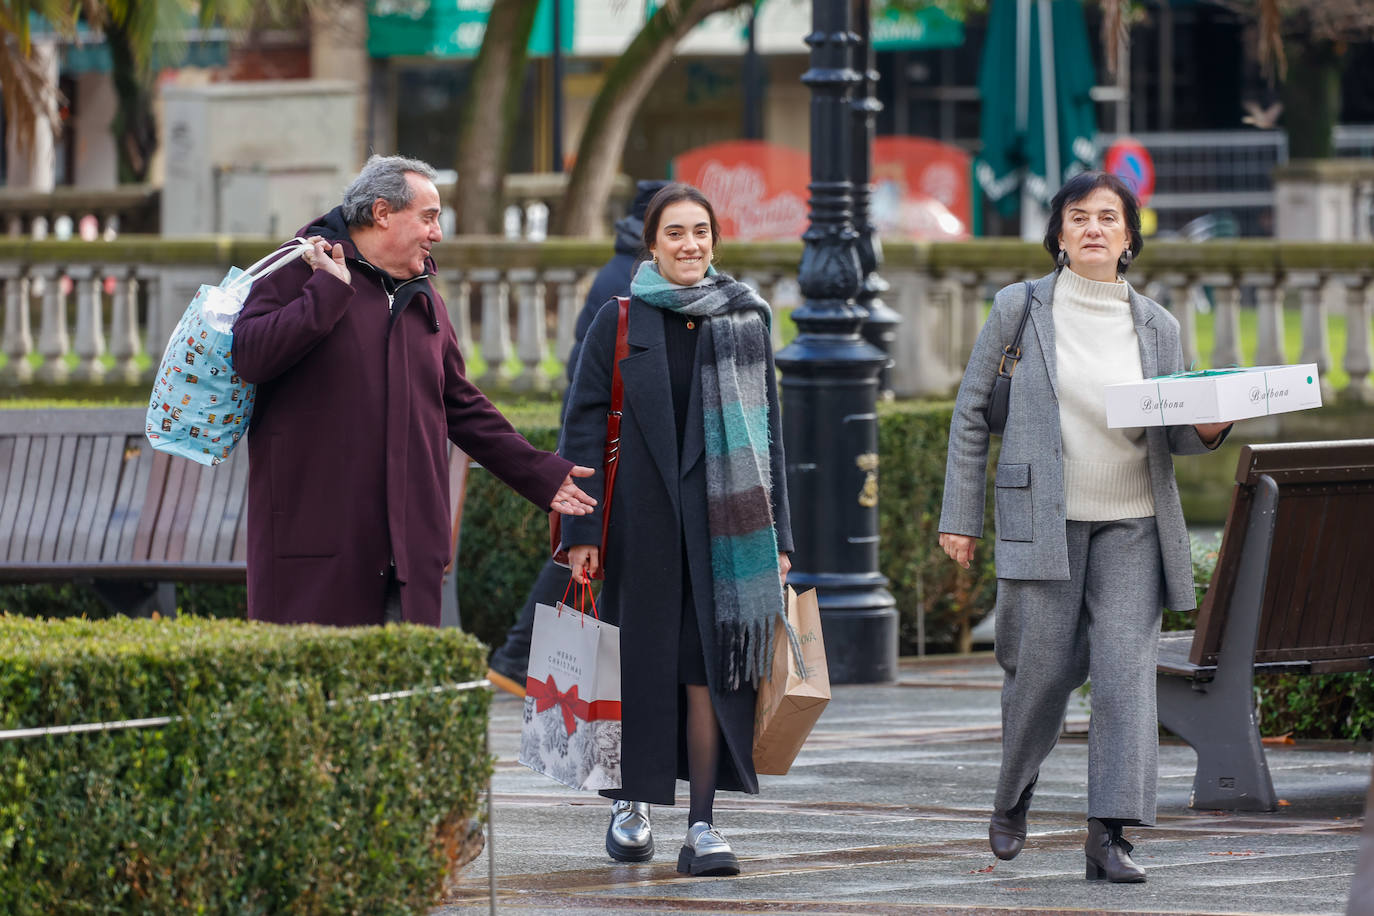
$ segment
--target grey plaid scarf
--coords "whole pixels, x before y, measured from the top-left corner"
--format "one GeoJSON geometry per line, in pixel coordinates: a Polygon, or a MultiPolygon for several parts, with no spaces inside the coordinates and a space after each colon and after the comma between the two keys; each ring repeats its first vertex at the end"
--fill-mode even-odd
{"type": "Polygon", "coordinates": [[[767,355],[771,347],[769,306],[749,286],[711,268],[701,284],[686,288],[666,281],[650,262],[642,263],[632,282],[631,293],[649,305],[702,319],[698,347],[701,361],[708,511],[717,642],[725,687],[735,689],[746,679],[756,684],[771,668],[774,621],[785,614],[771,496],[767,355]]]}

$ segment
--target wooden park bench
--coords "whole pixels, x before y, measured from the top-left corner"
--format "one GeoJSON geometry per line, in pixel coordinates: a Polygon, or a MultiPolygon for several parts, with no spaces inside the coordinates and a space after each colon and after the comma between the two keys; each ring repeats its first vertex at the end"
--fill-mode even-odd
{"type": "Polygon", "coordinates": [[[1371,670],[1374,653],[1374,562],[1369,531],[1374,514],[1374,439],[1248,446],[1242,447],[1235,488],[1212,583],[1199,612],[1195,631],[1163,634],[1158,665],[1158,711],[1160,723],[1191,745],[1198,755],[1191,807],[1272,812],[1278,806],[1255,717],[1253,685],[1255,673],[1315,674],[1371,670]]]}
{"type": "MultiPolygon", "coordinates": [[[[75,582],[91,586],[113,609],[129,614],[155,610],[168,615],[176,613],[175,581],[242,583],[246,581],[247,448],[240,448],[214,469],[152,450],[144,434],[145,412],[142,408],[0,410],[0,583],[75,582]]],[[[445,574],[441,620],[446,627],[458,625],[458,605],[453,576],[469,461],[459,449],[450,446],[449,478],[452,508],[452,553],[445,574]]]]}

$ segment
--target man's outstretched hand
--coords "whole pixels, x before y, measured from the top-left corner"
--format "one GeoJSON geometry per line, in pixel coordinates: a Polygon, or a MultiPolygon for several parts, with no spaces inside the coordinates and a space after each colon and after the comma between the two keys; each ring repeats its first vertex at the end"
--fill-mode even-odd
{"type": "Polygon", "coordinates": [[[570,516],[579,516],[591,513],[598,502],[589,496],[572,481],[574,477],[588,477],[594,474],[594,469],[575,465],[557,492],[550,506],[551,510],[570,516]]]}

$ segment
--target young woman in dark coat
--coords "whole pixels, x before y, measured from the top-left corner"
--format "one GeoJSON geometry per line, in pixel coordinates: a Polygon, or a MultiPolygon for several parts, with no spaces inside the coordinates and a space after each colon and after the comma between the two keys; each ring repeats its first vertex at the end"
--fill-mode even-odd
{"type": "MultiPolygon", "coordinates": [[[[756,683],[769,662],[774,622],[783,611],[782,587],[792,546],[768,305],[747,286],[710,267],[720,230],[710,202],[694,187],[673,183],[654,196],[645,215],[644,242],[653,260],[640,265],[632,283],[628,330],[629,355],[620,364],[624,395],[619,461],[604,557],[600,555],[602,512],[565,520],[563,530],[574,577],[605,573],[599,608],[621,631],[623,745],[621,790],[605,793],[617,799],[674,805],[677,778],[691,783],[687,838],[679,853],[678,870],[690,874],[736,874],[739,860],[714,824],[712,806],[717,788],[758,793],[752,750],[756,683]]],[[[560,452],[571,461],[598,469],[583,487],[599,501],[602,495],[602,459],[619,309],[613,300],[601,308],[587,336],[570,393],[560,452]]]]}

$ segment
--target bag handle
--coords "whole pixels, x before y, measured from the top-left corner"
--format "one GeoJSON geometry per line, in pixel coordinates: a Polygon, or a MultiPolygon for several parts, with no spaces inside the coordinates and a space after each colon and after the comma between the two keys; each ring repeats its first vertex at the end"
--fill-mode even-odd
{"type": "Polygon", "coordinates": [[[1033,287],[1031,281],[1024,281],[1025,289],[1025,300],[1020,318],[1014,338],[1011,344],[1004,346],[998,369],[998,374],[1010,379],[1013,374],[1021,356],[1020,345],[1030,311],[1033,287]],[[1012,362],[1012,366],[1008,370],[1005,363],[1009,358],[1012,362]]]}
{"type": "Polygon", "coordinates": [[[264,278],[287,264],[293,258],[300,255],[304,251],[313,247],[312,243],[302,237],[296,237],[289,242],[268,254],[245,269],[225,286],[226,290],[249,285],[256,280],[264,278]]]}
{"type": "Polygon", "coordinates": [[[585,625],[586,605],[589,601],[592,609],[592,616],[599,621],[599,615],[589,581],[584,580],[580,581],[571,576],[562,598],[558,603],[558,616],[561,616],[562,610],[569,607],[566,602],[569,593],[576,583],[578,589],[574,596],[577,603],[576,611],[583,616],[583,625],[585,625]]]}

